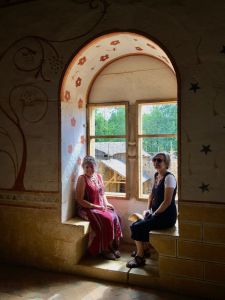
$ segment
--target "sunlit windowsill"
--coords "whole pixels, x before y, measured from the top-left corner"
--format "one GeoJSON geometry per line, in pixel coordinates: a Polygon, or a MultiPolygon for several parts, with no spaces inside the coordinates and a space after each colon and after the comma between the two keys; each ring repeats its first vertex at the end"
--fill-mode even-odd
{"type": "Polygon", "coordinates": [[[148,201],[148,196],[142,196],[144,195],[140,196],[137,200],[144,201],[148,201]]]}
{"type": "MultiPolygon", "coordinates": [[[[143,201],[147,201],[148,199],[148,194],[147,196],[141,195],[137,200],[143,201]]],[[[175,202],[177,205],[178,201],[178,197],[175,197],[175,202]]]]}
{"type": "Polygon", "coordinates": [[[107,197],[107,198],[112,199],[122,199],[120,200],[124,199],[126,200],[128,199],[126,193],[117,193],[107,192],[105,193],[107,197]]]}

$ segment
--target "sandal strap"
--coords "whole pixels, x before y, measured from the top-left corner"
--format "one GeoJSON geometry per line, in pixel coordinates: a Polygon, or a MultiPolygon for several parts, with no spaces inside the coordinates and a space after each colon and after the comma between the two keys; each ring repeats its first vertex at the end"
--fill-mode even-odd
{"type": "Polygon", "coordinates": [[[134,268],[139,267],[145,265],[145,261],[144,257],[137,256],[135,257],[127,263],[127,267],[130,268],[134,268]]]}
{"type": "Polygon", "coordinates": [[[135,258],[134,258],[138,264],[139,265],[144,265],[145,263],[145,258],[140,256],[135,256],[135,258]]]}
{"type": "MultiPolygon", "coordinates": [[[[151,253],[149,249],[145,249],[144,252],[144,256],[147,258],[151,256],[151,253]]],[[[137,253],[134,249],[134,251],[132,251],[131,256],[134,257],[135,257],[137,253]]]]}

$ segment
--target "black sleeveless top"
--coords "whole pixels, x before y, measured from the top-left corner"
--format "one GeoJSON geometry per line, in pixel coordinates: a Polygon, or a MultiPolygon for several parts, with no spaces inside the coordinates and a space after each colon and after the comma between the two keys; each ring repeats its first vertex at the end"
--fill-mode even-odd
{"type": "MultiPolygon", "coordinates": [[[[157,186],[155,182],[154,185],[152,189],[153,198],[152,205],[152,211],[155,212],[164,200],[165,180],[166,176],[170,174],[174,176],[174,175],[169,172],[166,172],[166,173],[160,182],[159,182],[157,186]]],[[[162,216],[170,218],[171,222],[174,218],[176,222],[177,212],[175,203],[175,199],[177,188],[177,186],[174,190],[171,203],[167,209],[162,213],[161,213],[157,216],[162,216]]],[[[158,174],[158,172],[156,172],[154,178],[155,176],[155,181],[158,174]]]]}

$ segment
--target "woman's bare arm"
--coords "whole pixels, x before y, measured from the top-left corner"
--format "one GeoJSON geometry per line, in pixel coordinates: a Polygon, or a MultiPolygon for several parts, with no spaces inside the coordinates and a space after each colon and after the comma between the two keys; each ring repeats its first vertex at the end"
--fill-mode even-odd
{"type": "MultiPolygon", "coordinates": [[[[113,208],[113,205],[109,203],[107,198],[105,194],[105,193],[104,191],[103,200],[105,208],[109,207],[107,208],[113,208]]],[[[103,179],[100,173],[99,175],[101,183],[103,186],[104,188],[104,184],[103,179]]]]}

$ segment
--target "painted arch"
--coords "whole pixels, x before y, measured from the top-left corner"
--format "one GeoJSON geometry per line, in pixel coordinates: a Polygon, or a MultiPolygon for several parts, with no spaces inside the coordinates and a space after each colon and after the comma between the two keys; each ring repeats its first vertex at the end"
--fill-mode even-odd
{"type": "Polygon", "coordinates": [[[66,220],[72,216],[73,208],[72,191],[80,171],[80,167],[82,159],[86,154],[86,106],[89,89],[97,75],[110,63],[120,58],[130,55],[147,55],[162,61],[174,73],[176,73],[169,58],[163,49],[153,41],[137,33],[125,32],[115,32],[100,36],[90,42],[77,53],[70,63],[65,73],[62,83],[60,95],[61,101],[61,158],[62,212],[62,221],[66,220]]]}

